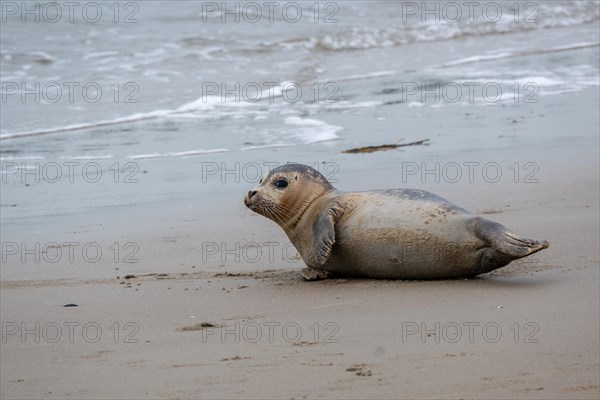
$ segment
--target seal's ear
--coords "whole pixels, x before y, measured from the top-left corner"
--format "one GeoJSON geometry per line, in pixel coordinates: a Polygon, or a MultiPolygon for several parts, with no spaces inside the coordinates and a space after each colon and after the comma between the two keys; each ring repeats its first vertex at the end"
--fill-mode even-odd
{"type": "Polygon", "coordinates": [[[330,256],[332,247],[335,242],[335,225],[343,213],[343,209],[339,204],[335,203],[331,206],[321,211],[318,216],[313,227],[314,247],[314,262],[316,263],[315,267],[322,266],[330,256]]]}

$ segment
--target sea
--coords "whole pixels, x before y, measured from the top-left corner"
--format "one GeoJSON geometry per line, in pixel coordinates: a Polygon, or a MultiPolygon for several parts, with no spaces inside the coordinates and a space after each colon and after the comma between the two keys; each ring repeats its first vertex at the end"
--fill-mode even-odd
{"type": "MultiPolygon", "coordinates": [[[[585,125],[586,117],[594,120],[600,82],[600,3],[596,1],[345,1],[211,2],[193,1],[149,1],[1,2],[0,51],[1,114],[0,118],[1,216],[3,235],[49,234],[66,219],[73,221],[124,219],[140,207],[151,207],[140,219],[151,219],[153,214],[195,203],[207,195],[233,196],[240,205],[242,196],[272,164],[292,161],[334,168],[382,168],[398,159],[391,152],[347,155],[342,151],[357,147],[405,143],[427,139],[430,146],[405,147],[402,159],[468,154],[491,148],[538,146],[542,143],[562,144],[586,136],[594,145],[597,122],[585,125]],[[526,134],[513,132],[528,118],[561,115],[560,98],[578,93],[587,95],[582,118],[564,118],[564,128],[550,121],[547,129],[530,129],[526,134]]],[[[400,187],[404,182],[389,182],[400,187]]]]}

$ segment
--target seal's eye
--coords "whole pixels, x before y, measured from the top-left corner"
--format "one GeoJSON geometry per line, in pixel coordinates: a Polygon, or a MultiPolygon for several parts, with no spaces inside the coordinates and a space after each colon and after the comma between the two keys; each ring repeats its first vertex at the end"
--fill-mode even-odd
{"type": "Polygon", "coordinates": [[[281,180],[277,180],[274,184],[277,188],[286,188],[288,186],[288,182],[286,180],[280,179],[281,180]]]}
{"type": "Polygon", "coordinates": [[[261,184],[263,180],[262,177],[259,181],[259,184],[261,184]]]}

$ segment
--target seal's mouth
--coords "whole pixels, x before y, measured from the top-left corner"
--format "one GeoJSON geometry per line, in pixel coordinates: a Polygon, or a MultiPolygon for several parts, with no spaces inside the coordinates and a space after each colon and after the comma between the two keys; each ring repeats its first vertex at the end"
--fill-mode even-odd
{"type": "Polygon", "coordinates": [[[265,214],[265,205],[260,199],[256,199],[253,195],[253,197],[246,195],[243,201],[245,206],[252,211],[256,213],[264,216],[265,214]]]}
{"type": "Polygon", "coordinates": [[[251,199],[247,194],[244,198],[244,202],[245,206],[251,209],[253,209],[253,205],[254,206],[251,199]]]}

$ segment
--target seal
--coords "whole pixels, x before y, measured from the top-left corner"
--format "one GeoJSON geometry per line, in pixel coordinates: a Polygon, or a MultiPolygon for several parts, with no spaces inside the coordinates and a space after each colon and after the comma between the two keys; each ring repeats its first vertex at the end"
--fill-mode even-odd
{"type": "Polygon", "coordinates": [[[245,205],[252,210],[276,222],[284,231],[308,267],[300,272],[306,280],[322,279],[336,275],[388,279],[447,279],[471,277],[503,267],[513,261],[549,247],[549,242],[523,238],[502,225],[475,215],[434,194],[422,190],[399,189],[357,192],[345,192],[337,190],[316,169],[300,164],[286,164],[272,170],[261,179],[258,186],[249,191],[244,200],[245,205]]]}

